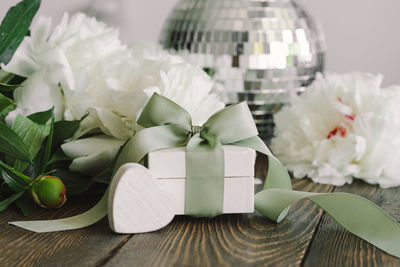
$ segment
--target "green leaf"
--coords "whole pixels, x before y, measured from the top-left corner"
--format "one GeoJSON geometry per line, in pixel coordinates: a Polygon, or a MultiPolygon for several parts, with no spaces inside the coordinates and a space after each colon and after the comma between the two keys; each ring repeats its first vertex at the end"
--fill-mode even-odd
{"type": "Polygon", "coordinates": [[[1,174],[6,184],[13,190],[17,192],[23,191],[29,188],[29,183],[28,183],[22,178],[15,174],[4,169],[2,169],[1,172],[1,174]]]}
{"type": "MultiPolygon", "coordinates": [[[[12,130],[14,130],[17,135],[22,139],[24,144],[30,148],[28,149],[29,155],[29,160],[31,161],[34,159],[41,148],[43,142],[48,135],[49,135],[51,126],[49,125],[40,125],[21,115],[18,115],[14,122],[12,126],[12,130]]],[[[17,160],[15,163],[14,168],[22,172],[29,166],[29,161],[17,160]]]]}
{"type": "Polygon", "coordinates": [[[4,122],[5,119],[8,114],[15,109],[15,106],[14,105],[11,105],[7,106],[0,111],[0,121],[4,122]]]}
{"type": "Polygon", "coordinates": [[[54,108],[52,108],[51,111],[51,117],[50,130],[49,134],[47,138],[46,145],[42,147],[40,151],[35,159],[34,164],[36,174],[40,174],[39,175],[44,173],[48,164],[51,152],[52,144],[53,140],[54,126],[54,108]]]}
{"type": "Polygon", "coordinates": [[[0,93],[0,110],[10,105],[14,105],[15,107],[16,103],[13,100],[0,93]]]}
{"type": "Polygon", "coordinates": [[[48,162],[48,165],[51,165],[58,162],[65,161],[69,161],[73,160],[71,159],[66,155],[65,154],[61,149],[59,149],[51,156],[48,162]]]}
{"type": "Polygon", "coordinates": [[[91,181],[94,182],[98,183],[109,184],[111,179],[115,163],[115,159],[112,164],[102,171],[102,172],[91,178],[91,181]]]}
{"type": "Polygon", "coordinates": [[[40,0],[23,0],[15,6],[11,7],[8,11],[3,20],[0,26],[0,62],[6,64],[10,61],[14,53],[21,43],[28,32],[30,26],[33,18],[39,8],[40,4],[40,0]]]}
{"type": "Polygon", "coordinates": [[[11,92],[15,90],[17,88],[22,86],[20,85],[14,85],[2,83],[0,83],[0,92],[11,92]]]}
{"type": "Polygon", "coordinates": [[[22,192],[19,192],[11,196],[3,201],[0,202],[0,212],[4,210],[11,204],[19,198],[24,194],[24,191],[20,191],[22,192]]]}
{"type": "Polygon", "coordinates": [[[94,182],[99,183],[108,184],[110,183],[111,177],[109,176],[96,176],[91,179],[93,183],[94,182]]]}
{"type": "Polygon", "coordinates": [[[13,176],[17,176],[23,180],[27,183],[30,184],[33,180],[28,176],[16,170],[12,167],[0,160],[0,168],[1,166],[3,170],[7,170],[8,175],[9,174],[12,174],[13,176]]]}
{"type": "Polygon", "coordinates": [[[54,132],[53,143],[53,147],[55,147],[59,145],[65,140],[71,137],[76,131],[79,127],[81,120],[75,120],[73,121],[59,121],[54,124],[54,132]]]}
{"type": "Polygon", "coordinates": [[[16,133],[5,124],[2,122],[0,122],[0,152],[18,159],[23,160],[30,160],[30,156],[28,148],[18,134],[16,133]]]}
{"type": "Polygon", "coordinates": [[[0,93],[0,120],[3,121],[4,119],[10,111],[12,111],[15,107],[16,106],[14,101],[11,99],[0,93]]]}
{"type": "Polygon", "coordinates": [[[89,177],[76,173],[70,171],[65,169],[57,169],[51,174],[53,175],[60,178],[63,182],[66,188],[66,191],[68,195],[77,195],[81,194],[85,192],[91,187],[92,183],[89,177]]]}
{"type": "Polygon", "coordinates": [[[33,200],[30,193],[26,191],[15,203],[17,207],[21,210],[24,216],[29,216],[33,214],[39,210],[39,208],[38,206],[33,200]]]}
{"type": "Polygon", "coordinates": [[[40,112],[35,113],[28,116],[27,118],[36,123],[41,124],[45,124],[52,118],[54,111],[54,107],[53,107],[48,110],[40,112]]]}

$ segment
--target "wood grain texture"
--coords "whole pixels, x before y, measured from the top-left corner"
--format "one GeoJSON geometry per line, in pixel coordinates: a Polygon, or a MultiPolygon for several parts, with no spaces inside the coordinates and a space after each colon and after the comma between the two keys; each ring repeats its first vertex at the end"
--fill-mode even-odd
{"type": "MultiPolygon", "coordinates": [[[[105,266],[173,266],[177,265],[204,266],[236,266],[247,265],[296,266],[300,265],[322,215],[322,211],[310,202],[302,201],[292,206],[289,216],[279,224],[273,223],[258,213],[237,215],[222,215],[213,219],[193,218],[186,216],[177,216],[170,225],[159,231],[152,233],[134,235],[105,266]]],[[[329,192],[333,190],[332,186],[314,184],[307,180],[295,180],[294,189],[319,192],[329,192]]],[[[266,170],[266,165],[258,161],[257,166],[256,176],[260,177],[266,170]]]]}
{"type": "MultiPolygon", "coordinates": [[[[312,243],[308,254],[304,262],[306,266],[400,266],[400,259],[394,257],[387,254],[370,244],[347,231],[328,215],[324,215],[315,238],[312,243]]],[[[376,186],[372,186],[360,181],[356,181],[351,185],[336,188],[334,192],[345,192],[358,194],[372,201],[382,208],[398,221],[400,221],[400,187],[387,189],[383,189],[376,186]]]]}
{"type": "MultiPolygon", "coordinates": [[[[16,208],[10,208],[0,214],[0,266],[170,266],[174,265],[205,266],[260,266],[400,266],[400,260],[386,254],[346,231],[320,209],[309,201],[301,201],[292,206],[288,216],[281,224],[275,224],[258,213],[237,215],[221,215],[214,219],[194,218],[186,216],[177,216],[167,227],[152,233],[132,235],[115,234],[109,229],[107,220],[103,220],[93,226],[79,230],[51,233],[37,234],[6,224],[10,221],[25,219],[16,208]]],[[[368,198],[382,207],[400,222],[400,189],[383,189],[360,182],[356,182],[352,185],[336,189],[332,186],[315,184],[307,180],[293,180],[294,188],[298,190],[321,192],[342,191],[356,193],[368,198]]],[[[81,213],[95,204],[97,200],[90,197],[69,200],[67,205],[59,210],[43,211],[29,219],[50,219],[70,216],[81,213]]],[[[265,158],[258,158],[256,166],[256,177],[265,176],[266,169],[265,158]]],[[[258,190],[262,189],[260,184],[258,190]]]]}
{"type": "Polygon", "coordinates": [[[91,227],[78,230],[40,234],[28,231],[8,224],[7,222],[16,220],[41,219],[49,219],[72,216],[81,213],[91,207],[96,203],[96,199],[77,198],[67,203],[66,207],[56,210],[43,211],[36,215],[27,218],[22,216],[17,208],[9,208],[4,212],[0,214],[0,266],[58,266],[62,265],[67,266],[72,266],[78,264],[81,266],[92,266],[102,261],[129,236],[125,235],[116,235],[108,228],[108,223],[105,219],[91,227]]]}

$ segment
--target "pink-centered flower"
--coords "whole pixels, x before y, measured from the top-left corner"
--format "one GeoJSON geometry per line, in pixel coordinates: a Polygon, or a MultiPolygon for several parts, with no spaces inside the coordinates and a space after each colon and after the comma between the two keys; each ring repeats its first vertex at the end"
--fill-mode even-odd
{"type": "Polygon", "coordinates": [[[276,126],[275,137],[272,141],[271,148],[275,154],[297,178],[310,177],[314,182],[338,185],[352,182],[353,178],[358,178],[372,184],[378,184],[383,187],[400,186],[400,135],[400,87],[381,88],[382,76],[365,73],[350,73],[345,75],[331,74],[324,75],[318,74],[314,83],[309,87],[305,93],[295,99],[290,106],[285,107],[275,115],[274,120],[276,126]]]}

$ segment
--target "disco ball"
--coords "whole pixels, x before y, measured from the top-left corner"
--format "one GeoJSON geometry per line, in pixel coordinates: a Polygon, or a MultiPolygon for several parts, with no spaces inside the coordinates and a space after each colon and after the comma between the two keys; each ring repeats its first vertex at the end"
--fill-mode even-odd
{"type": "Polygon", "coordinates": [[[273,134],[273,115],[283,105],[289,102],[293,96],[304,91],[306,86],[312,82],[317,72],[322,72],[324,64],[325,43],[321,29],[296,0],[181,0],[176,6],[167,20],[163,29],[160,41],[164,48],[173,49],[185,57],[191,62],[200,66],[216,80],[215,90],[219,93],[226,104],[236,103],[242,101],[247,101],[256,123],[261,137],[268,142],[273,134]]]}

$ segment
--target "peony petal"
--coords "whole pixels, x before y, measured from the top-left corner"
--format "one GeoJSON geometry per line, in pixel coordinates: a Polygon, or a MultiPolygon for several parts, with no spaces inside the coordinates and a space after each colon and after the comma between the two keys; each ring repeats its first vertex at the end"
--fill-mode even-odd
{"type": "Polygon", "coordinates": [[[100,131],[108,135],[122,140],[126,140],[131,137],[133,133],[133,129],[126,127],[126,124],[122,118],[117,115],[106,109],[100,108],[88,108],[89,114],[81,123],[80,127],[76,133],[75,132],[74,138],[77,138],[87,133],[95,133],[100,131]]]}
{"type": "Polygon", "coordinates": [[[101,151],[101,152],[91,155],[84,157],[74,159],[70,165],[69,168],[71,171],[85,174],[91,176],[93,176],[100,173],[108,167],[112,162],[116,154],[112,153],[109,151],[101,151]]]}
{"type": "Polygon", "coordinates": [[[38,55],[39,59],[40,57],[39,63],[44,66],[44,69],[47,70],[47,78],[46,76],[48,82],[54,84],[58,84],[60,83],[63,89],[70,89],[75,87],[73,73],[69,63],[64,53],[61,49],[57,48],[52,48],[38,55]]]}
{"type": "Polygon", "coordinates": [[[20,45],[16,52],[14,54],[11,60],[7,65],[1,64],[1,68],[5,71],[11,73],[24,77],[28,77],[33,74],[36,70],[40,69],[40,66],[32,56],[30,44],[29,39],[31,37],[25,37],[24,41],[20,45]]]}
{"type": "MultiPolygon", "coordinates": [[[[57,84],[52,83],[48,82],[48,71],[42,70],[35,73],[22,83],[22,86],[14,90],[14,99],[17,104],[18,113],[21,113],[26,116],[34,113],[47,110],[54,106],[55,110],[55,116],[56,120],[61,120],[63,112],[63,102],[64,102],[61,90],[57,84]]],[[[12,113],[8,116],[7,121],[9,121],[11,116],[16,115],[12,113]]]]}
{"type": "Polygon", "coordinates": [[[49,17],[42,16],[37,19],[37,21],[35,25],[31,27],[31,31],[32,43],[38,51],[47,47],[47,41],[50,35],[52,23],[52,19],[53,18],[49,17]]]}
{"type": "Polygon", "coordinates": [[[124,143],[124,141],[111,137],[103,135],[98,135],[92,137],[71,141],[64,144],[61,147],[65,154],[69,157],[73,159],[70,168],[72,171],[93,175],[98,173],[105,169],[113,160],[117,154],[119,149],[124,143]]]}

